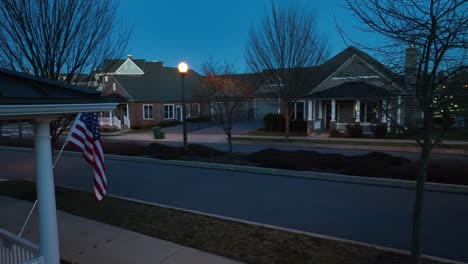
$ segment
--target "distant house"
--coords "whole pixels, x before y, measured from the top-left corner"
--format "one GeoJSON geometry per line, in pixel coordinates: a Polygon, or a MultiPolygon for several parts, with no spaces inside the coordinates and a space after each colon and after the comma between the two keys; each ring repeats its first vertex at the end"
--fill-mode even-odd
{"type": "MultiPolygon", "coordinates": [[[[304,120],[308,122],[311,130],[321,130],[333,127],[340,131],[344,131],[347,124],[360,123],[364,128],[364,132],[369,133],[371,125],[377,123],[389,124],[388,115],[383,114],[388,109],[393,109],[389,113],[392,119],[399,123],[403,122],[403,112],[401,108],[391,108],[389,104],[397,101],[405,84],[404,78],[398,76],[369,55],[354,47],[349,47],[319,66],[307,68],[302,97],[297,101],[292,110],[292,120],[304,120]]],[[[255,119],[261,119],[266,113],[279,113],[278,106],[271,102],[276,99],[268,93],[263,84],[257,91],[255,97],[255,119]]]]}
{"type": "MultiPolygon", "coordinates": [[[[96,74],[96,78],[101,84],[102,94],[106,95],[115,93],[120,95],[127,100],[122,102],[115,111],[107,113],[102,113],[102,124],[106,124],[126,128],[137,128],[155,126],[160,122],[166,120],[182,120],[182,99],[181,76],[177,68],[165,67],[162,62],[151,62],[140,59],[133,59],[130,55],[124,60],[108,60],[104,63],[103,68],[100,72],[96,74]]],[[[185,84],[186,118],[199,116],[202,110],[202,106],[193,100],[194,95],[200,90],[200,80],[201,76],[193,70],[189,70],[185,76],[185,84]]]]}
{"type": "Polygon", "coordinates": [[[253,96],[256,90],[260,87],[261,83],[258,74],[225,74],[227,75],[207,76],[202,77],[202,89],[200,94],[197,94],[195,98],[208,107],[203,108],[209,111],[203,114],[216,120],[215,115],[222,111],[219,104],[224,104],[228,105],[230,103],[237,104],[236,108],[241,112],[235,113],[235,117],[230,117],[236,120],[250,120],[254,119],[254,111],[253,96]],[[222,89],[224,92],[217,93],[216,89],[222,89]]]}

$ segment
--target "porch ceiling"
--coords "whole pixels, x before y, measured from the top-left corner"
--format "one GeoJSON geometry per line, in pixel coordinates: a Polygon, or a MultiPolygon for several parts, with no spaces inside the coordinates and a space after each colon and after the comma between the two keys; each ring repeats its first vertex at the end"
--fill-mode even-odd
{"type": "Polygon", "coordinates": [[[313,93],[306,98],[321,99],[371,99],[386,98],[398,95],[398,91],[393,91],[364,82],[347,82],[332,88],[313,93]]]}

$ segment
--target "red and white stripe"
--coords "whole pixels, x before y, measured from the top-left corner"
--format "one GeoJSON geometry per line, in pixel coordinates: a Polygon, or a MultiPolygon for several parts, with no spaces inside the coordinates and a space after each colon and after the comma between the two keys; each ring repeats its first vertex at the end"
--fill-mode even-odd
{"type": "Polygon", "coordinates": [[[96,140],[93,139],[93,135],[91,131],[87,129],[85,123],[80,120],[81,112],[77,117],[67,138],[68,144],[74,147],[78,150],[82,152],[83,156],[87,162],[94,168],[94,193],[97,200],[100,201],[102,200],[107,191],[107,185],[106,172],[104,164],[104,156],[100,139],[96,140]]]}

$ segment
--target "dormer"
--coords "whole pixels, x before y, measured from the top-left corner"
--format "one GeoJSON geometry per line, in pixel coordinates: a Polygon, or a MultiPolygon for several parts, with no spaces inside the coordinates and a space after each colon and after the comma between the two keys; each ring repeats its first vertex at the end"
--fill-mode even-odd
{"type": "Polygon", "coordinates": [[[132,59],[132,55],[127,55],[127,59],[125,61],[114,73],[114,74],[119,75],[143,75],[144,73],[142,69],[138,67],[134,61],[132,59]]]}

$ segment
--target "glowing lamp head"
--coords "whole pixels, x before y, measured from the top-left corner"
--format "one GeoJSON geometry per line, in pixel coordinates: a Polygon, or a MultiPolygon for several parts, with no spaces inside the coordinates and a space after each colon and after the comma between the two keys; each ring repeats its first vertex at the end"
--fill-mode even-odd
{"type": "Polygon", "coordinates": [[[178,65],[178,69],[181,74],[183,74],[187,73],[188,69],[188,65],[184,62],[182,62],[178,65]]]}

